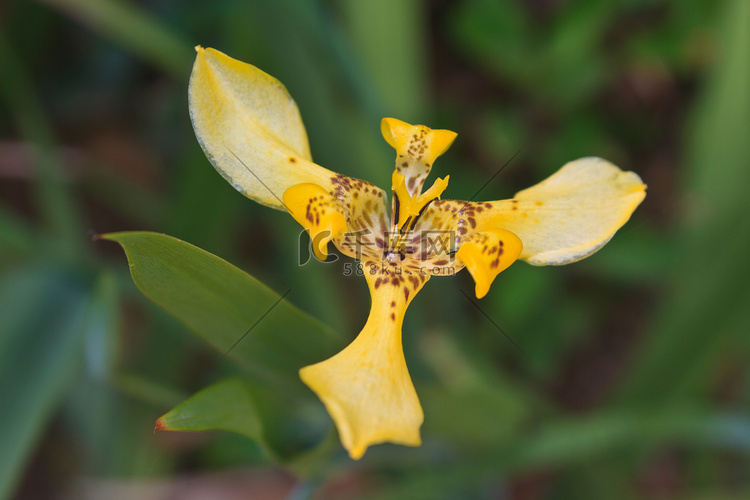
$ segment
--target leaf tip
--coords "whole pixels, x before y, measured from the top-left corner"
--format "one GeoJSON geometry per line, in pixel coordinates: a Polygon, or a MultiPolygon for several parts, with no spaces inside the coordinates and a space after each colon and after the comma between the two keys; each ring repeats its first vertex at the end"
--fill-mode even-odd
{"type": "Polygon", "coordinates": [[[113,233],[99,233],[92,231],[90,232],[92,241],[105,240],[114,241],[112,237],[113,233]]]}
{"type": "Polygon", "coordinates": [[[156,433],[156,431],[170,430],[167,426],[164,421],[164,417],[161,417],[156,421],[154,429],[154,433],[156,433]]]}

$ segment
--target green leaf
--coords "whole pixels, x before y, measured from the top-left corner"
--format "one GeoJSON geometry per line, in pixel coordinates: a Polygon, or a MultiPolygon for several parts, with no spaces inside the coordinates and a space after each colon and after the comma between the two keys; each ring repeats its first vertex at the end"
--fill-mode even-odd
{"type": "Polygon", "coordinates": [[[293,289],[281,296],[251,276],[221,259],[190,244],[166,235],[146,232],[124,232],[105,235],[101,238],[119,242],[127,254],[133,279],[140,290],[150,299],[182,322],[196,334],[220,352],[243,362],[260,373],[274,375],[298,382],[297,372],[301,367],[330,357],[343,346],[341,339],[329,328],[291,305],[286,299],[293,289]]]}
{"type": "Polygon", "coordinates": [[[81,365],[86,318],[90,304],[90,297],[85,286],[67,273],[53,268],[40,267],[16,272],[0,281],[0,302],[3,310],[0,319],[0,423],[0,499],[8,498],[31,452],[53,412],[80,370],[81,365]]]}
{"type": "Polygon", "coordinates": [[[268,456],[276,460],[287,458],[300,451],[311,447],[320,441],[322,432],[330,427],[321,409],[320,413],[312,413],[303,410],[303,406],[298,401],[279,393],[266,385],[257,383],[252,380],[235,377],[223,380],[197,393],[157,420],[155,430],[190,431],[224,430],[237,433],[253,439],[268,456]],[[305,419],[304,424],[300,423],[300,419],[305,419]]]}
{"type": "Polygon", "coordinates": [[[251,387],[244,380],[237,378],[232,378],[224,380],[197,393],[157,420],[155,430],[190,431],[202,431],[220,429],[238,433],[256,440],[265,445],[266,441],[263,432],[261,418],[254,402],[251,387]]]}

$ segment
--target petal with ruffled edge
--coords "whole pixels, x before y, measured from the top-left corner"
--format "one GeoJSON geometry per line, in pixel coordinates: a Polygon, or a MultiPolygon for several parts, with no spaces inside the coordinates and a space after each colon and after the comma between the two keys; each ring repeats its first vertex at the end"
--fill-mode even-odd
{"type": "Polygon", "coordinates": [[[415,446],[421,445],[420,430],[423,419],[423,412],[408,372],[402,348],[402,323],[407,306],[429,278],[427,274],[401,272],[395,268],[382,270],[371,262],[365,262],[364,270],[372,299],[371,311],[365,326],[355,340],[342,351],[329,359],[300,369],[300,377],[321,399],[336,424],[342,443],[353,459],[359,459],[370,445],[386,442],[415,446]]]}

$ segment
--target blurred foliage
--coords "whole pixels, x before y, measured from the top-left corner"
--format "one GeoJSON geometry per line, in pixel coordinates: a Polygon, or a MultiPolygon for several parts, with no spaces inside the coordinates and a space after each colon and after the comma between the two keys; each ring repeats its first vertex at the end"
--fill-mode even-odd
{"type": "MultiPolygon", "coordinates": [[[[162,478],[171,483],[215,469],[287,467],[304,480],[264,473],[286,487],[258,497],[335,498],[735,498],[750,494],[750,349],[749,224],[745,191],[750,182],[750,3],[745,0],[396,1],[308,0],[185,2],[174,0],[10,0],[0,10],[0,498],[99,498],[106,489],[162,478]],[[279,411],[277,384],[214,352],[136,290],[118,246],[91,238],[92,234],[145,229],[170,234],[233,262],[307,313],[348,339],[363,325],[369,304],[364,281],[347,275],[346,258],[331,263],[303,262],[305,240],[290,217],[245,200],[214,172],[193,137],[185,99],[194,45],[212,46],[240,60],[251,62],[283,81],[300,106],[316,161],[335,171],[387,186],[394,158],[378,129],[383,115],[459,132],[459,138],[437,167],[451,175],[451,199],[501,199],[540,180],[570,159],[597,154],[639,173],[649,186],[647,199],[613,241],[594,257],[568,267],[541,269],[517,263],[502,274],[478,310],[460,291],[473,288],[468,274],[432,282],[409,309],[404,328],[407,360],[426,413],[422,448],[375,446],[358,464],[349,461],[329,433],[331,425],[318,402],[299,397],[300,409],[279,411]],[[230,398],[248,418],[226,427],[246,435],[152,433],[156,419],[181,402],[211,406],[213,398],[230,398]],[[280,466],[273,459],[295,452],[302,442],[311,453],[280,466]],[[261,449],[270,444],[283,452],[277,457],[261,449]]],[[[221,427],[168,419],[173,428],[221,427]]],[[[250,303],[240,323],[256,316],[250,303]]],[[[263,287],[267,302],[279,296],[263,287]]],[[[221,337],[233,338],[229,321],[221,337]]]]}

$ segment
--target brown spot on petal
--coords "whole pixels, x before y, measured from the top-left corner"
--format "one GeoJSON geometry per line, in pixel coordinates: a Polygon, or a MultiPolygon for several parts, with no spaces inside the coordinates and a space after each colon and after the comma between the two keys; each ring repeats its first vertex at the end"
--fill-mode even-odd
{"type": "Polygon", "coordinates": [[[289,157],[289,159],[288,159],[290,163],[296,163],[297,161],[297,159],[293,157],[289,157]]]}
{"type": "Polygon", "coordinates": [[[409,280],[412,284],[415,290],[417,289],[419,285],[419,281],[417,277],[409,275],[409,280]]]}

